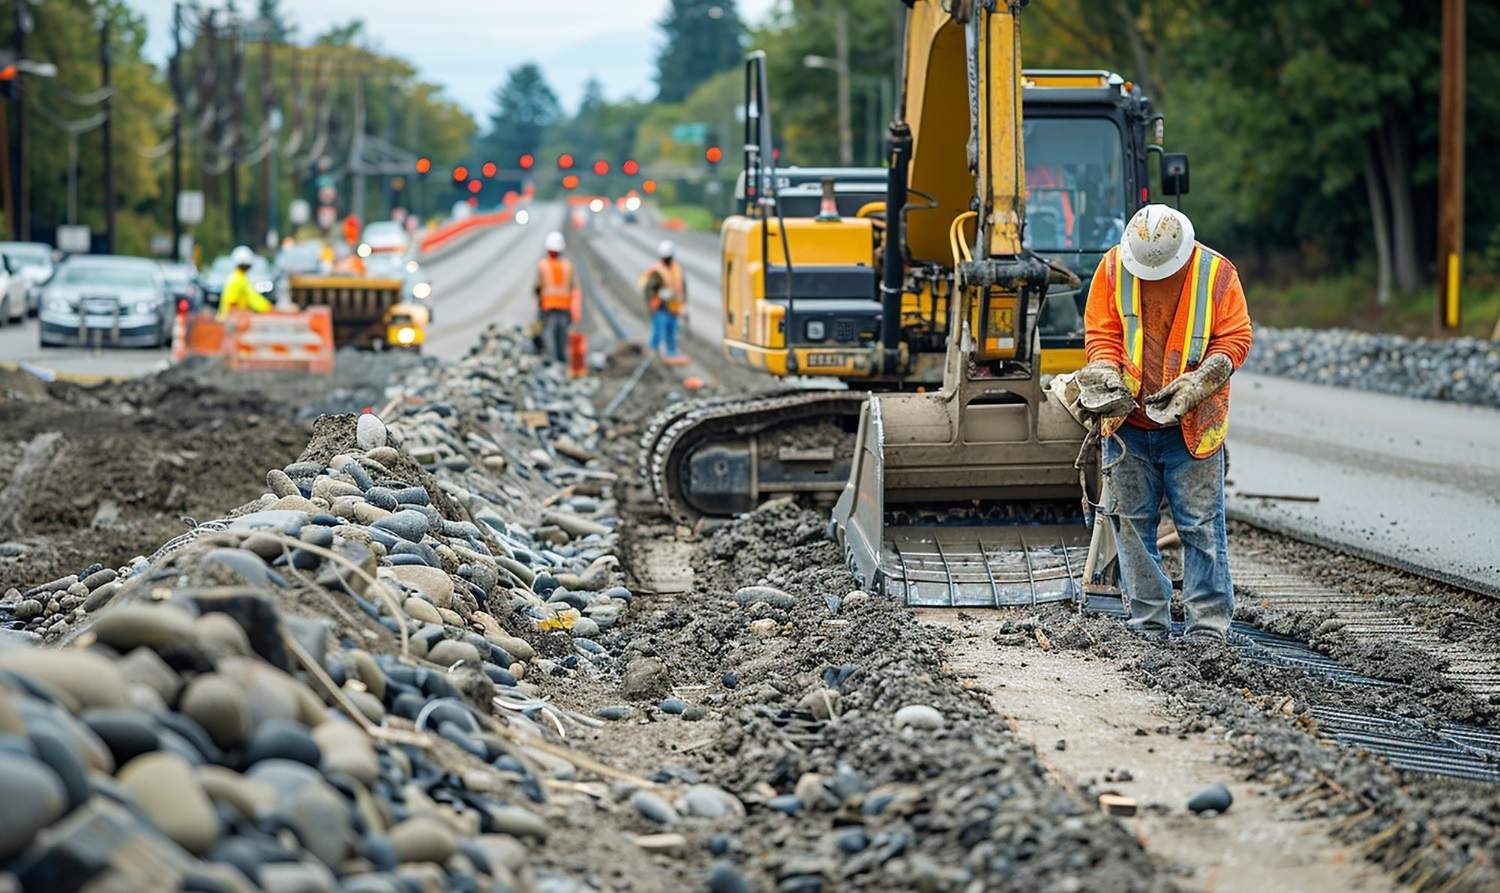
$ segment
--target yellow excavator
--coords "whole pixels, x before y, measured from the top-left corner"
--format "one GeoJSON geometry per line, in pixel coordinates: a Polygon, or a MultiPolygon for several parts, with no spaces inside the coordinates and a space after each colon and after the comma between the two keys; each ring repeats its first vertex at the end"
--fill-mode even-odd
{"type": "MultiPolygon", "coordinates": [[[[1085,429],[1044,388],[1043,375],[1081,367],[1084,278],[1148,195],[1146,131],[1160,122],[1135,87],[1105,72],[1024,72],[1019,57],[1018,2],[911,0],[906,13],[898,99],[885,171],[802,171],[771,166],[773,136],[764,55],[753,52],[746,61],[745,170],[739,189],[742,209],[722,229],[725,349],[731,360],[804,382],[837,379],[851,389],[797,389],[684,404],[657,417],[645,435],[645,469],[664,507],[680,520],[729,515],[783,493],[837,496],[832,526],[862,581],[915,604],[998,605],[1079,598],[1089,542],[1078,486],[1094,472],[1084,456],[1085,429]],[[818,214],[797,202],[816,189],[818,214]]],[[[1163,192],[1186,191],[1186,158],[1163,156],[1163,192]]]]}

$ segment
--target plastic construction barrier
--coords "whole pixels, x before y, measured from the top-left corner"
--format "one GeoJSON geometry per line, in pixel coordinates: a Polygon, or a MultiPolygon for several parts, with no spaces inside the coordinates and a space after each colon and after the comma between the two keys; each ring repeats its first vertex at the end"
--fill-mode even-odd
{"type": "Polygon", "coordinates": [[[333,323],[330,308],[314,307],[300,312],[233,313],[225,321],[224,354],[227,367],[234,370],[260,370],[293,371],[320,374],[332,373],[334,363],[333,323]]]}
{"type": "Polygon", "coordinates": [[[504,223],[512,218],[513,212],[508,209],[486,214],[477,214],[441,227],[423,237],[420,242],[420,251],[424,254],[432,252],[446,245],[464,234],[474,230],[504,223]]]}

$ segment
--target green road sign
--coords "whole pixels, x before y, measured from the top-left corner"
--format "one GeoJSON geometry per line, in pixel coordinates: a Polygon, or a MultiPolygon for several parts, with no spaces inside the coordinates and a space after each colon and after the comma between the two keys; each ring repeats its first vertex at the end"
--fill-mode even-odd
{"type": "Polygon", "coordinates": [[[672,125],[671,136],[674,143],[689,145],[702,145],[707,142],[708,134],[708,124],[703,122],[692,122],[672,125]]]}

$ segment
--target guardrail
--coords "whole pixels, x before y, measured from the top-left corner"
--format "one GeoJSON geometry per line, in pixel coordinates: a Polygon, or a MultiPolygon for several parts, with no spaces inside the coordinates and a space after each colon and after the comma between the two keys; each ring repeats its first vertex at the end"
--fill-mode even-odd
{"type": "Polygon", "coordinates": [[[436,251],[450,244],[463,235],[479,229],[504,223],[512,219],[514,212],[508,208],[500,211],[484,214],[477,214],[441,227],[422,237],[419,243],[419,251],[425,255],[436,251]]]}

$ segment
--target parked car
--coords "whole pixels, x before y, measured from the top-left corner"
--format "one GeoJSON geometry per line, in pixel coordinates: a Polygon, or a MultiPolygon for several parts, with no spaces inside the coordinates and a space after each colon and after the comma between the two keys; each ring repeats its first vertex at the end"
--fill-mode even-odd
{"type": "Polygon", "coordinates": [[[7,257],[25,279],[29,287],[28,301],[30,314],[35,316],[39,308],[40,296],[43,287],[54,273],[56,267],[51,247],[43,243],[29,242],[0,242],[0,253],[7,257]]]}
{"type": "Polygon", "coordinates": [[[189,310],[203,309],[205,305],[203,292],[198,284],[196,266],[187,262],[171,262],[165,261],[160,264],[163,276],[166,281],[174,302],[186,300],[189,310]]]}
{"type": "Polygon", "coordinates": [[[366,226],[361,237],[362,244],[368,246],[370,251],[361,253],[385,253],[389,252],[403,255],[408,251],[410,243],[409,237],[402,224],[392,221],[375,221],[366,226]]]}
{"type": "Polygon", "coordinates": [[[42,347],[97,343],[124,346],[159,347],[171,343],[174,318],[173,298],[159,263],[150,259],[124,256],[76,255],[64,260],[44,289],[39,317],[39,339],[42,347]]]}
{"type": "MultiPolygon", "coordinates": [[[[203,292],[205,304],[210,308],[216,308],[226,281],[235,268],[230,256],[224,255],[215,259],[207,271],[199,276],[199,285],[203,292]]],[[[271,296],[276,292],[275,274],[268,261],[257,255],[248,273],[250,281],[256,290],[263,295],[271,296]]]]}
{"type": "Polygon", "coordinates": [[[13,322],[24,322],[28,315],[30,287],[25,277],[21,274],[8,255],[0,254],[0,326],[13,322]]]}

